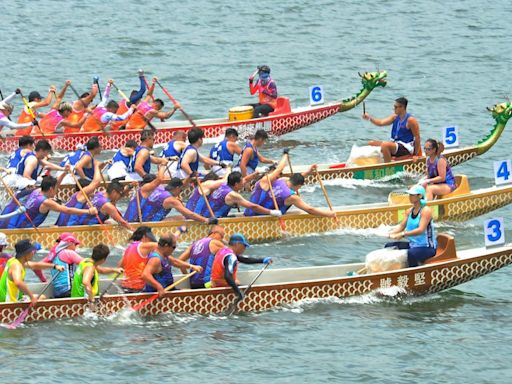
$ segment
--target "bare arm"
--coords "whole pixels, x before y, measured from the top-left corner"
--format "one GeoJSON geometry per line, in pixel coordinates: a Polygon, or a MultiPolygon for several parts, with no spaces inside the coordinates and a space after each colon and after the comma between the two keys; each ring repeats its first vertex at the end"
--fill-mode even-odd
{"type": "Polygon", "coordinates": [[[414,137],[414,145],[415,143],[414,153],[417,157],[422,155],[421,142],[420,131],[419,124],[416,118],[412,117],[411,116],[408,120],[407,125],[408,127],[411,131],[414,137]]]}
{"type": "Polygon", "coordinates": [[[275,161],[264,156],[260,153],[258,154],[260,162],[267,164],[273,164],[274,162],[275,161]]]}
{"type": "Polygon", "coordinates": [[[240,166],[241,172],[243,177],[247,176],[247,165],[253,155],[253,149],[248,147],[243,151],[242,157],[240,161],[240,166]]]}
{"type": "Polygon", "coordinates": [[[140,177],[144,177],[146,173],[143,168],[143,166],[147,159],[149,159],[150,154],[148,150],[146,149],[142,149],[142,150],[138,152],[138,154],[137,158],[135,162],[134,170],[140,177]]]}
{"type": "Polygon", "coordinates": [[[166,209],[171,208],[173,208],[179,212],[184,216],[189,219],[192,219],[201,222],[207,223],[208,219],[192,211],[187,208],[177,199],[173,197],[168,197],[164,202],[164,206],[166,209]]]}
{"type": "Polygon", "coordinates": [[[37,167],[38,165],[38,161],[36,157],[35,156],[31,156],[26,160],[25,164],[25,168],[24,170],[23,177],[24,177],[30,180],[32,179],[32,174],[37,167]]]}
{"type": "Polygon", "coordinates": [[[90,266],[89,266],[87,267],[86,267],[83,273],[82,283],[84,287],[84,289],[88,296],[88,300],[89,302],[93,302],[94,300],[94,296],[92,286],[92,281],[94,274],[94,267],[90,266]]]}
{"type": "Polygon", "coordinates": [[[199,154],[199,158],[200,162],[201,162],[205,164],[214,165],[218,165],[220,161],[214,160],[206,156],[199,154]]]}
{"type": "Polygon", "coordinates": [[[131,231],[135,230],[134,229],[132,225],[123,218],[119,211],[111,202],[104,204],[101,209],[101,212],[109,216],[114,220],[124,227],[131,231]]]}
{"type": "MultiPolygon", "coordinates": [[[[91,163],[93,159],[90,155],[84,155],[76,164],[74,169],[80,178],[88,179],[84,172],[83,168],[89,166],[90,166],[91,163]]],[[[96,168],[95,171],[96,173],[96,168]]]]}
{"type": "MultiPolygon", "coordinates": [[[[189,260],[192,248],[192,246],[189,246],[179,257],[179,259],[183,261],[187,261],[189,260]]],[[[182,273],[185,274],[188,272],[187,268],[185,267],[181,267],[183,268],[180,268],[182,273]]]]}
{"type": "Polygon", "coordinates": [[[388,233],[390,234],[395,234],[401,232],[405,229],[408,217],[412,208],[411,208],[407,210],[401,223],[394,228],[388,233]]]}
{"type": "Polygon", "coordinates": [[[50,210],[53,211],[62,213],[67,214],[75,214],[79,215],[86,214],[93,215],[97,213],[96,208],[82,209],[75,208],[69,207],[62,205],[51,199],[47,199],[42,203],[40,207],[40,212],[42,208],[44,211],[40,213],[45,213],[50,210]]]}
{"type": "Polygon", "coordinates": [[[302,200],[299,196],[295,195],[293,195],[286,199],[288,205],[288,203],[290,203],[300,209],[308,213],[308,214],[321,216],[328,217],[335,217],[335,212],[322,210],[313,207],[308,204],[302,200]]]}
{"type": "Polygon", "coordinates": [[[240,155],[242,152],[242,150],[240,146],[235,142],[228,141],[227,146],[228,149],[231,153],[240,155]]]}
{"type": "Polygon", "coordinates": [[[249,201],[244,198],[238,193],[233,191],[229,193],[226,197],[226,202],[230,205],[234,205],[243,206],[243,207],[252,209],[257,212],[264,215],[270,215],[270,210],[259,205],[253,203],[249,201]]]}
{"type": "Polygon", "coordinates": [[[393,122],[397,116],[396,114],[393,114],[385,118],[381,119],[374,118],[374,117],[369,115],[368,113],[364,113],[362,117],[366,120],[370,121],[373,124],[377,126],[387,126],[393,123],[393,122]]]}
{"type": "Polygon", "coordinates": [[[56,91],[54,86],[51,86],[48,92],[47,98],[39,102],[34,103],[32,107],[32,109],[36,109],[40,108],[45,107],[51,104],[52,97],[54,92],[56,91]]]}

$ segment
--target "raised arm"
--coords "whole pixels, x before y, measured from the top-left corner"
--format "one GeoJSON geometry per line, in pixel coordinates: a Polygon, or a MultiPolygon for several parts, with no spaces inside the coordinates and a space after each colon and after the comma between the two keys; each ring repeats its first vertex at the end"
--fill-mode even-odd
{"type": "Polygon", "coordinates": [[[53,95],[56,91],[56,89],[54,85],[51,85],[49,89],[47,97],[39,102],[34,103],[32,106],[33,109],[37,109],[40,108],[45,107],[51,104],[51,102],[53,95]]]}
{"type": "Polygon", "coordinates": [[[393,114],[385,118],[381,119],[374,118],[374,117],[365,112],[362,116],[362,118],[369,121],[373,124],[377,126],[387,126],[393,123],[397,115],[393,114]]]}

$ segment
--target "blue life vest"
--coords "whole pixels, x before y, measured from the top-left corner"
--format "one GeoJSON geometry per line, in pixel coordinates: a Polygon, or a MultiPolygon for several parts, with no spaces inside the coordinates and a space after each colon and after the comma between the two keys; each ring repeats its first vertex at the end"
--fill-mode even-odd
{"type": "MultiPolygon", "coordinates": [[[[134,154],[132,157],[128,167],[128,172],[131,173],[135,172],[134,167],[139,153],[142,149],[146,149],[149,151],[148,147],[142,146],[138,146],[135,150],[134,154]]],[[[150,155],[143,165],[143,169],[145,173],[150,173],[151,169],[151,157],[150,155]]]]}
{"type": "Polygon", "coordinates": [[[83,172],[88,179],[92,180],[94,176],[94,160],[92,154],[87,150],[82,149],[78,149],[78,150],[68,155],[61,161],[60,166],[64,167],[68,164],[74,167],[83,157],[87,155],[87,156],[91,157],[92,162],[91,163],[91,167],[87,168],[83,168],[83,172]]]}
{"type": "Polygon", "coordinates": [[[21,155],[22,148],[19,148],[9,156],[8,161],[7,168],[16,168],[18,164],[21,160],[22,156],[21,155]]]}

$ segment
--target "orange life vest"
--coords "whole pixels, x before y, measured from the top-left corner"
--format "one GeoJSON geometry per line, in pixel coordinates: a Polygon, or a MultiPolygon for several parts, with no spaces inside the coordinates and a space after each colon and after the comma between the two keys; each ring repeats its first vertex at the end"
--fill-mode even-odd
{"type": "MultiPolygon", "coordinates": [[[[215,255],[212,267],[211,276],[211,283],[212,287],[225,287],[229,286],[227,282],[224,277],[225,269],[224,265],[224,261],[225,257],[229,254],[233,254],[233,250],[230,248],[225,246],[218,251],[215,255]]],[[[237,275],[238,262],[234,269],[233,277],[236,282],[237,275]]]]}
{"type": "MultiPolygon", "coordinates": [[[[113,120],[111,123],[111,130],[113,131],[119,131],[121,126],[126,125],[130,118],[131,117],[129,117],[124,120],[114,122],[113,120]]],[[[127,103],[126,105],[126,100],[123,99],[119,104],[118,111],[117,109],[116,113],[119,117],[128,111],[127,103]]]]}
{"type": "MultiPolygon", "coordinates": [[[[25,106],[22,111],[18,119],[18,123],[25,123],[32,122],[33,118],[31,114],[26,110],[26,106],[25,106]]],[[[18,129],[15,134],[17,136],[21,136],[30,135],[34,127],[33,125],[31,126],[26,128],[18,129]]],[[[32,106],[33,102],[28,104],[32,106]]],[[[31,110],[35,113],[34,109],[31,110]]]]}

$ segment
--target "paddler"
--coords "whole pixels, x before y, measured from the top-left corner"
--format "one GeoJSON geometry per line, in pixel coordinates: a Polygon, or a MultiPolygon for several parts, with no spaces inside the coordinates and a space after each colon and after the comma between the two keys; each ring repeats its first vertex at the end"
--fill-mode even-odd
{"type": "MultiPolygon", "coordinates": [[[[76,151],[66,156],[60,164],[61,168],[69,164],[77,176],[78,177],[83,179],[92,180],[94,176],[96,163],[95,158],[102,152],[102,147],[98,137],[93,137],[84,145],[79,145],[76,151]]],[[[73,184],[74,181],[71,175],[67,175],[63,180],[63,184],[73,184]]]]}
{"type": "MultiPolygon", "coordinates": [[[[233,128],[226,129],[224,139],[220,142],[212,147],[210,151],[209,157],[213,160],[223,163],[225,166],[229,167],[233,165],[234,155],[241,155],[242,151],[241,147],[237,144],[238,136],[239,136],[237,130],[233,128]]],[[[211,170],[220,176],[224,176],[225,173],[227,173],[227,169],[222,167],[218,165],[214,165],[211,170]]]]}
{"type": "Polygon", "coordinates": [[[52,263],[40,262],[36,262],[32,261],[35,254],[38,249],[38,244],[33,244],[27,239],[18,241],[15,245],[15,249],[16,253],[14,258],[9,259],[6,264],[5,269],[0,279],[0,302],[17,302],[23,300],[23,293],[27,296],[34,306],[38,300],[43,300],[47,297],[43,295],[40,296],[35,294],[30,290],[25,282],[25,269],[28,268],[36,270],[45,269],[55,269],[61,272],[65,269],[63,267],[52,263]]]}
{"type": "Polygon", "coordinates": [[[110,249],[104,244],[100,244],[93,247],[91,258],[87,258],[81,261],[74,274],[71,292],[71,297],[78,298],[87,298],[88,304],[94,304],[94,298],[99,292],[99,280],[98,273],[108,274],[113,273],[122,273],[124,269],[120,268],[105,267],[101,268],[97,268],[106,262],[107,258],[110,253],[110,249]]]}
{"type": "MultiPolygon", "coordinates": [[[[98,92],[98,85],[93,81],[90,92],[86,92],[81,95],[79,99],[72,102],[72,111],[70,115],[65,119],[72,123],[80,122],[92,102],[96,96],[98,92]]],[[[80,126],[74,127],[68,126],[64,128],[64,133],[75,133],[80,132],[80,126]]]]}
{"type": "MultiPolygon", "coordinates": [[[[187,138],[187,132],[179,130],[181,131],[173,131],[173,140],[169,141],[162,151],[160,157],[169,159],[170,158],[175,158],[179,159],[183,151],[187,146],[186,140],[187,138]]],[[[178,162],[179,161],[175,160],[166,167],[165,177],[172,177],[172,175],[176,173],[178,162]]]]}
{"type": "Polygon", "coordinates": [[[456,182],[450,165],[447,160],[442,154],[444,148],[443,144],[433,139],[429,139],[425,141],[424,149],[426,157],[427,178],[420,181],[420,183],[426,190],[426,197],[427,201],[431,201],[436,197],[448,194],[456,189],[456,182]]]}
{"type": "Polygon", "coordinates": [[[176,173],[172,176],[182,179],[190,178],[193,172],[198,172],[199,166],[199,162],[206,164],[224,166],[223,164],[218,161],[213,160],[208,157],[201,155],[198,150],[202,146],[203,142],[204,132],[198,128],[193,128],[189,130],[187,135],[189,144],[183,151],[178,162],[176,173]]]}
{"type": "Polygon", "coordinates": [[[172,271],[172,266],[184,269],[189,268],[201,274],[203,270],[201,266],[191,264],[171,256],[177,246],[177,242],[175,236],[169,233],[168,234],[161,236],[157,244],[157,248],[149,253],[147,263],[142,274],[142,277],[145,283],[143,291],[146,292],[157,292],[161,296],[165,294],[165,288],[174,282],[172,271]]]}
{"type": "Polygon", "coordinates": [[[250,104],[254,109],[253,114],[253,118],[258,118],[264,116],[268,116],[268,114],[274,111],[277,105],[277,98],[278,96],[276,83],[270,76],[270,67],[266,65],[257,66],[257,71],[249,77],[249,84],[250,94],[253,95],[257,92],[259,93],[259,103],[254,104],[250,104]],[[258,79],[254,84],[254,77],[257,72],[258,75],[258,79]]]}
{"type": "Polygon", "coordinates": [[[177,178],[173,178],[165,188],[162,184],[165,170],[165,166],[160,166],[157,175],[149,174],[145,175],[140,185],[140,188],[135,192],[139,196],[134,196],[128,204],[124,217],[128,222],[138,222],[140,221],[147,222],[151,221],[156,222],[163,221],[173,208],[183,215],[186,218],[210,224],[215,224],[218,219],[208,219],[186,208],[181,201],[179,197],[183,188],[183,183],[181,179],[177,178]],[[139,204],[142,217],[141,221],[139,217],[139,204]]]}
{"type": "Polygon", "coordinates": [[[408,100],[404,97],[400,97],[395,100],[394,107],[394,114],[382,119],[377,119],[365,112],[363,113],[362,117],[377,126],[385,126],[392,125],[391,136],[391,141],[378,141],[372,140],[367,143],[371,146],[379,146],[385,163],[390,162],[393,156],[398,158],[405,156],[422,156],[421,146],[420,129],[418,120],[407,112],[408,100]]]}
{"type": "Polygon", "coordinates": [[[163,121],[171,117],[180,106],[179,104],[173,106],[172,110],[165,112],[161,111],[164,106],[164,102],[160,99],[153,99],[153,94],[157,78],[153,77],[151,86],[148,90],[146,97],[136,103],[136,107],[137,113],[134,113],[126,125],[126,130],[142,130],[150,123],[153,118],[158,118],[163,121]]]}
{"type": "MultiPolygon", "coordinates": [[[[38,109],[45,107],[51,104],[53,94],[55,94],[56,90],[55,86],[53,85],[49,88],[47,97],[43,100],[41,95],[39,92],[35,91],[30,92],[28,99],[28,104],[32,112],[29,111],[26,105],[24,106],[20,115],[18,119],[18,123],[32,123],[34,119],[38,117],[38,109]]],[[[30,135],[34,127],[31,124],[29,127],[21,129],[16,130],[16,136],[30,135]]]]}
{"type": "Polygon", "coordinates": [[[211,275],[211,288],[222,287],[226,287],[230,286],[241,301],[244,297],[238,286],[240,283],[237,278],[238,263],[253,264],[259,263],[268,264],[272,264],[272,258],[270,257],[261,258],[251,257],[243,255],[246,249],[250,245],[242,234],[236,233],[230,237],[228,246],[225,246],[216,252],[213,263],[211,275]]]}
{"type": "MultiPolygon", "coordinates": [[[[119,103],[119,107],[116,113],[118,115],[123,115],[130,107],[130,105],[135,104],[143,97],[146,90],[146,83],[143,70],[139,69],[138,73],[140,84],[139,90],[132,90],[130,94],[129,100],[127,100],[123,97],[119,103]]],[[[111,122],[111,130],[114,131],[125,129],[126,125],[129,120],[131,116],[123,120],[111,122]]]]}
{"type": "MultiPolygon", "coordinates": [[[[18,89],[15,90],[17,91],[8,96],[0,102],[0,131],[5,127],[9,129],[13,129],[17,130],[20,129],[24,129],[32,126],[33,122],[32,121],[23,123],[16,123],[10,120],[14,107],[11,103],[12,100],[16,95],[22,92],[18,89]]],[[[5,137],[5,135],[11,133],[7,131],[0,134],[0,137],[5,137]]]]}
{"type": "Polygon", "coordinates": [[[126,177],[133,161],[133,156],[139,144],[134,140],[128,140],[122,148],[117,151],[113,157],[110,165],[107,170],[107,174],[110,180],[119,180],[117,181],[125,180],[126,177]]]}
{"type": "Polygon", "coordinates": [[[140,144],[135,150],[130,164],[128,169],[128,173],[125,180],[137,181],[141,181],[145,175],[151,173],[151,164],[167,165],[168,161],[167,159],[154,156],[151,154],[153,149],[154,141],[154,133],[150,130],[145,130],[141,131],[140,144]]]}
{"type": "MultiPolygon", "coordinates": [[[[187,261],[194,265],[198,265],[202,267],[203,271],[194,275],[190,278],[190,285],[192,289],[199,289],[207,287],[210,285],[210,278],[214,257],[217,252],[224,247],[224,243],[225,229],[220,225],[213,225],[210,230],[208,236],[193,242],[179,257],[180,260],[187,261]]],[[[191,271],[184,268],[180,268],[183,274],[189,273],[191,271]]]]}
{"type": "Polygon", "coordinates": [[[30,136],[23,136],[19,138],[18,142],[19,146],[9,157],[6,169],[7,176],[4,176],[4,180],[10,187],[22,189],[26,187],[28,183],[23,181],[19,183],[20,179],[24,179],[23,176],[16,174],[17,165],[25,155],[34,151],[35,144],[34,138],[30,136]]]}
{"type": "Polygon", "coordinates": [[[122,121],[132,115],[136,107],[133,104],[126,112],[121,115],[117,115],[116,113],[119,107],[118,103],[114,100],[110,100],[110,94],[113,81],[111,78],[104,89],[104,94],[102,100],[93,111],[91,116],[87,118],[82,127],[82,132],[97,132],[104,131],[110,122],[122,121]]]}
{"type": "MultiPolygon", "coordinates": [[[[268,180],[265,176],[257,182],[249,200],[253,203],[270,209],[275,208],[274,200],[272,196],[273,192],[279,211],[284,215],[292,205],[312,215],[316,215],[326,217],[336,217],[335,212],[331,211],[317,209],[304,202],[298,194],[299,190],[305,184],[305,177],[315,169],[317,165],[312,165],[308,171],[303,173],[295,173],[289,178],[280,176],[287,163],[288,149],[283,150],[283,156],[276,169],[268,174],[268,180]],[[272,185],[272,190],[270,190],[269,181],[272,185]]],[[[243,212],[245,216],[257,216],[262,214],[252,209],[247,209],[243,212]]]]}
{"type": "MultiPolygon", "coordinates": [[[[58,203],[53,199],[56,194],[57,184],[57,179],[51,176],[47,176],[42,178],[41,187],[33,190],[28,189],[20,192],[17,196],[18,201],[26,208],[26,212],[16,215],[11,218],[0,221],[0,228],[16,229],[36,227],[43,223],[50,211],[52,211],[69,214],[97,214],[96,208],[82,209],[67,207],[58,203]],[[30,217],[30,220],[26,217],[30,217]]],[[[12,212],[18,208],[18,204],[12,199],[5,207],[1,214],[6,214],[12,212]]]]}
{"type": "Polygon", "coordinates": [[[269,159],[260,154],[259,150],[264,144],[268,138],[268,134],[265,130],[261,129],[257,130],[254,136],[251,140],[246,142],[243,148],[237,165],[234,170],[240,171],[243,177],[251,174],[255,172],[257,167],[260,162],[268,164],[273,164],[274,160],[269,159]]]}
{"type": "Polygon", "coordinates": [[[426,205],[426,190],[420,185],[415,185],[406,192],[409,194],[409,199],[413,207],[407,210],[403,221],[389,233],[389,237],[394,240],[399,240],[406,237],[409,241],[398,241],[387,243],[384,247],[395,247],[399,249],[407,249],[407,258],[409,267],[413,267],[421,265],[428,259],[436,255],[437,243],[431,208],[426,205]]]}
{"type": "Polygon", "coordinates": [[[64,128],[80,128],[90,114],[91,113],[87,110],[78,122],[72,122],[67,120],[74,110],[70,103],[62,101],[67,89],[71,84],[71,80],[67,80],[56,98],[56,100],[52,106],[50,111],[39,122],[40,127],[33,127],[32,135],[41,135],[40,128],[45,134],[60,133],[64,132],[64,128]]]}
{"type": "MultiPolygon", "coordinates": [[[[14,256],[10,254],[5,252],[4,249],[9,245],[6,234],[2,232],[0,232],[0,277],[2,276],[3,272],[8,261],[10,259],[14,256]]],[[[45,282],[47,281],[42,271],[40,270],[33,270],[35,275],[39,278],[41,282],[45,282]]],[[[4,218],[2,217],[0,216],[0,218],[4,218]]],[[[42,260],[45,261],[47,260],[42,260]]]]}

